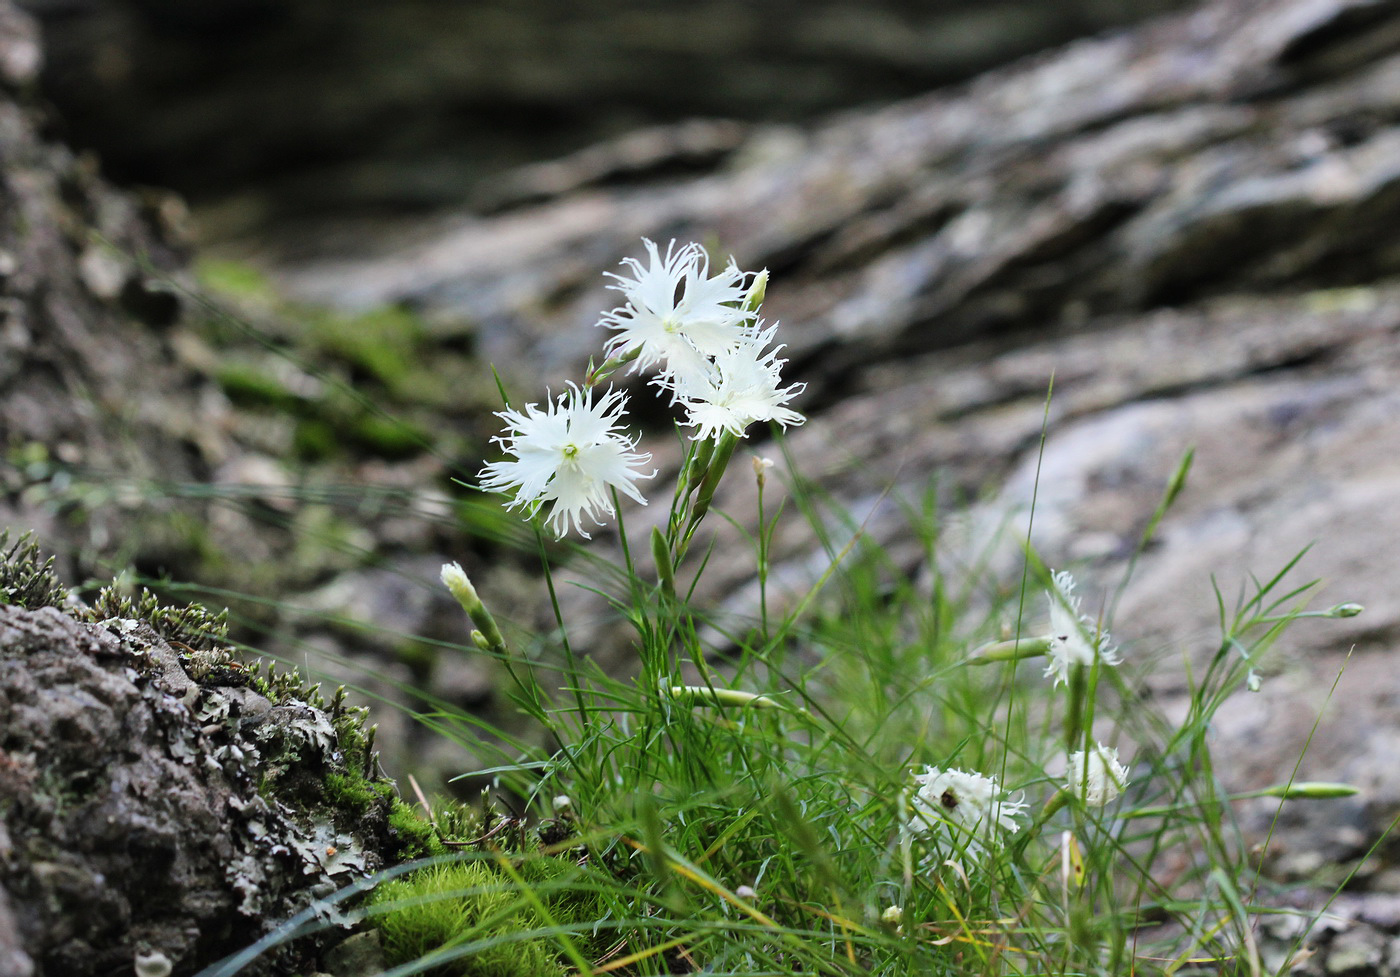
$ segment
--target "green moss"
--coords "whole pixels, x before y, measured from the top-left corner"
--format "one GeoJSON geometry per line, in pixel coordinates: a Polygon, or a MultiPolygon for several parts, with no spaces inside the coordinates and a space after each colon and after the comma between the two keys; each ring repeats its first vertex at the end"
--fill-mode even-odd
{"type": "Polygon", "coordinates": [[[292,392],[270,374],[266,367],[257,363],[233,360],[220,363],[215,374],[215,380],[227,396],[236,404],[248,407],[264,407],[282,411],[292,411],[302,406],[306,400],[292,392]]]}
{"type": "Polygon", "coordinates": [[[126,618],[146,621],[167,641],[179,642],[195,650],[205,651],[226,650],[228,629],[228,609],[215,613],[202,605],[193,603],[182,606],[162,604],[156,594],[145,588],[134,598],[122,592],[122,588],[115,582],[100,590],[88,609],[82,614],[81,619],[96,622],[117,618],[126,618]]]}
{"type": "Polygon", "coordinates": [[[401,861],[430,855],[447,854],[447,849],[441,842],[431,824],[412,807],[395,796],[391,801],[388,823],[395,841],[399,847],[398,856],[401,861]]]}
{"type": "MultiPolygon", "coordinates": [[[[387,963],[397,965],[472,943],[486,944],[472,952],[426,971],[439,977],[552,977],[566,973],[553,940],[527,934],[546,925],[529,899],[506,874],[490,862],[482,860],[430,866],[381,886],[374,896],[374,905],[390,909],[377,918],[387,963]]],[[[553,903],[559,903],[559,891],[541,888],[535,894],[555,915],[553,903]]]]}
{"type": "Polygon", "coordinates": [[[351,427],[351,434],[358,445],[379,456],[389,458],[404,458],[413,456],[432,443],[428,431],[399,419],[367,413],[357,419],[351,427]]]}
{"type": "Polygon", "coordinates": [[[59,582],[53,569],[54,558],[42,559],[37,544],[32,539],[32,533],[22,534],[12,545],[9,541],[9,530],[0,531],[0,602],[33,610],[45,607],[63,607],[68,597],[68,590],[59,582]]]}
{"type": "Polygon", "coordinates": [[[292,448],[299,459],[310,462],[330,460],[343,453],[345,446],[338,437],[335,426],[322,417],[303,418],[297,423],[293,433],[292,448]]]}
{"type": "Polygon", "coordinates": [[[204,288],[235,298],[271,299],[275,294],[271,284],[263,273],[247,264],[233,261],[204,259],[198,262],[195,269],[197,279],[204,288]]]}
{"type": "Polygon", "coordinates": [[[324,783],[326,800],[337,808],[358,815],[364,815],[376,802],[385,801],[395,802],[392,783],[385,781],[370,781],[352,772],[331,771],[326,777],[324,783]]]}
{"type": "Polygon", "coordinates": [[[307,337],[313,346],[345,363],[358,372],[381,383],[394,396],[413,396],[411,380],[419,379],[420,348],[426,337],[424,325],[416,315],[401,307],[386,306],[350,316],[340,315],[324,309],[309,314],[307,337]]]}

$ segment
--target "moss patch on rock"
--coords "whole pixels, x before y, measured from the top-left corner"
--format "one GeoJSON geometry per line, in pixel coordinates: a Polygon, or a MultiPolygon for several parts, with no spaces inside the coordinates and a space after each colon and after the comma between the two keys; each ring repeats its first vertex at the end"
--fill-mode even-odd
{"type": "MultiPolygon", "coordinates": [[[[226,618],[197,605],[167,606],[147,590],[133,596],[109,586],[87,606],[73,600],[29,539],[12,546],[1,536],[0,591],[0,832],[8,851],[0,865],[0,923],[11,916],[21,950],[38,972],[84,976],[129,970],[136,952],[158,951],[187,973],[257,939],[266,929],[323,895],[398,860],[431,850],[431,828],[397,797],[392,783],[379,776],[365,710],[347,707],[343,689],[327,700],[296,673],[244,666],[226,640],[226,618]]],[[[286,972],[313,963],[318,947],[314,940],[285,947],[259,967],[286,972]]]]}

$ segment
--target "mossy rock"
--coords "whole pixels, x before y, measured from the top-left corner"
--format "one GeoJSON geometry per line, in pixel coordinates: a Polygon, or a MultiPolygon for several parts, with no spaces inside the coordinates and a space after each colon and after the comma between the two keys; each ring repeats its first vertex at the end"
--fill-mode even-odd
{"type": "MultiPolygon", "coordinates": [[[[148,590],[131,596],[114,587],[104,588],[88,606],[74,600],[28,538],[13,545],[0,533],[0,759],[0,835],[8,844],[0,866],[0,930],[12,923],[25,964],[39,973],[85,976],[130,971],[136,951],[156,947],[184,974],[247,945],[317,898],[405,858],[439,851],[431,827],[398,798],[392,783],[377,775],[373,737],[362,710],[347,707],[342,689],[328,701],[295,673],[245,666],[227,643],[225,616],[196,605],[167,606],[148,590]]],[[[287,945],[248,972],[287,972],[316,963],[317,939],[287,945]]]]}

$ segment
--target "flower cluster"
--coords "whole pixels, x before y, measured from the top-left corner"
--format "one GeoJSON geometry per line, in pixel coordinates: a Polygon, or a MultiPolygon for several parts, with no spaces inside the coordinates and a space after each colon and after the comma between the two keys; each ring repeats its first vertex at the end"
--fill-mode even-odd
{"type": "Polygon", "coordinates": [[[632,257],[624,260],[634,277],[610,274],[617,282],[610,287],[622,293],[625,303],[602,317],[599,324],[614,331],[605,349],[614,362],[632,362],[632,371],[657,368],[656,384],[687,410],[687,425],[696,428],[695,440],[714,438],[723,430],[742,438],[751,423],[774,420],[785,426],[802,423],[803,416],[785,405],[805,388],[804,383],[781,387],[780,368],[786,361],[777,358],[782,346],[773,346],[777,325],[765,329],[757,311],[766,283],[766,273],[747,275],[731,263],[711,277],[707,255],[697,243],[677,250],[673,241],[663,258],[653,241],[643,240],[649,256],[648,267],[632,257]]]}
{"type": "Polygon", "coordinates": [[[684,425],[695,428],[694,441],[744,436],[751,423],[773,421],[785,426],[803,423],[803,416],[786,405],[805,388],[805,384],[781,385],[781,345],[774,346],[776,325],[765,328],[757,313],[766,285],[766,275],[741,272],[733,261],[712,275],[708,257],[699,244],[669,245],[663,255],[654,243],[644,239],[648,262],[625,258],[630,277],[609,273],[625,303],[602,316],[598,324],[613,331],[606,344],[607,363],[590,373],[585,389],[574,386],[541,409],[535,404],[498,412],[508,429],[495,439],[510,457],[485,466],[479,475],[482,489],[513,494],[509,508],[520,508],[533,517],[546,502],[552,504],[546,523],[561,538],[571,529],[586,537],[584,517],[599,525],[614,512],[613,495],[617,492],[646,504],[636,483],[655,474],[642,472],[651,455],[635,450],[637,439],[621,430],[627,396],[611,388],[595,403],[592,383],[630,362],[632,371],[656,370],[655,382],[686,412],[684,425]]]}
{"type": "Polygon", "coordinates": [[[926,837],[934,850],[944,857],[953,857],[959,853],[980,856],[989,844],[997,842],[1002,832],[1014,833],[1020,828],[1014,818],[1027,808],[1026,802],[1006,799],[995,778],[967,771],[926,766],[923,773],[914,775],[915,790],[912,797],[915,832],[926,837]]]}

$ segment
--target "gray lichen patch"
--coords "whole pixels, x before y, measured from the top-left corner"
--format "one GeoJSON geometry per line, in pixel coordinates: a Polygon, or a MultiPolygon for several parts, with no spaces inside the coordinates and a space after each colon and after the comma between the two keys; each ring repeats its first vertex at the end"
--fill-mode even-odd
{"type": "MultiPolygon", "coordinates": [[[[395,802],[391,783],[364,776],[373,759],[362,719],[337,697],[329,704],[289,675],[270,677],[241,668],[226,649],[162,637],[156,627],[173,619],[148,607],[127,608],[143,616],[101,618],[93,609],[24,608],[0,604],[0,956],[12,954],[7,973],[87,976],[130,971],[135,954],[159,952],[182,974],[255,940],[268,926],[393,859],[402,846],[388,818],[395,802]],[[327,783],[360,785],[354,805],[327,783]]],[[[310,947],[290,950],[277,966],[298,966],[310,947]]]]}

